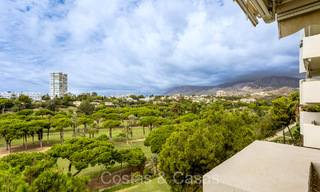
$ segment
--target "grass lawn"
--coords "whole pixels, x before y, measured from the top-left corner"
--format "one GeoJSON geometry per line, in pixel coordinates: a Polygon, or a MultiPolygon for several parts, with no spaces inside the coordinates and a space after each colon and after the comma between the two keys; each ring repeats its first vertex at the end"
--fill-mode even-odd
{"type": "Polygon", "coordinates": [[[162,178],[160,177],[155,179],[150,183],[145,183],[137,185],[127,188],[117,191],[118,192],[151,192],[149,191],[156,192],[169,192],[170,190],[170,186],[167,184],[161,184],[158,182],[158,178],[161,182],[162,180],[162,178]]]}
{"type": "MultiPolygon", "coordinates": [[[[52,143],[59,143],[60,141],[60,132],[55,132],[54,129],[50,129],[49,142],[52,143]]],[[[113,141],[118,142],[125,142],[127,138],[122,138],[116,137],[118,134],[122,132],[123,128],[114,128],[112,131],[113,141]]],[[[133,127],[133,140],[138,139],[142,139],[143,137],[143,128],[141,127],[133,127]]],[[[67,128],[65,132],[64,133],[64,140],[72,138],[73,132],[72,133],[72,128],[67,128]]],[[[107,134],[109,137],[109,129],[101,128],[100,127],[99,133],[94,136],[97,137],[102,134],[107,134]]],[[[18,145],[23,145],[23,141],[21,137],[20,139],[14,139],[12,142],[11,146],[18,145]]],[[[2,137],[0,140],[0,147],[5,147],[5,141],[2,137]]],[[[47,135],[46,131],[48,130],[44,130],[43,141],[45,144],[47,139],[47,135]]],[[[150,132],[148,128],[145,128],[146,136],[146,138],[149,133],[150,132]]],[[[37,135],[35,135],[35,143],[39,143],[37,135]]],[[[32,143],[32,137],[28,137],[28,143],[32,143]]],[[[79,126],[79,128],[83,128],[83,124],[82,126],[79,126]]],[[[130,135],[128,139],[131,139],[130,135]]],[[[88,138],[88,133],[87,136],[88,138]]]]}

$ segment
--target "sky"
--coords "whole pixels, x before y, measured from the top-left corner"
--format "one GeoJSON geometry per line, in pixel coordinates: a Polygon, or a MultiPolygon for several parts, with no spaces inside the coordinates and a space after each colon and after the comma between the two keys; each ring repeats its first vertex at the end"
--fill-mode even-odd
{"type": "Polygon", "coordinates": [[[273,75],[298,77],[299,55],[299,33],[279,40],[278,34],[277,23],[266,24],[260,19],[258,25],[254,28],[237,4],[231,0],[6,0],[2,0],[0,6],[0,91],[24,91],[39,92],[44,94],[49,92],[49,75],[53,72],[62,72],[68,74],[68,87],[70,92],[76,94],[91,92],[95,91],[100,95],[135,94],[159,94],[171,87],[186,85],[201,85],[206,86],[241,80],[248,80],[273,75]]]}

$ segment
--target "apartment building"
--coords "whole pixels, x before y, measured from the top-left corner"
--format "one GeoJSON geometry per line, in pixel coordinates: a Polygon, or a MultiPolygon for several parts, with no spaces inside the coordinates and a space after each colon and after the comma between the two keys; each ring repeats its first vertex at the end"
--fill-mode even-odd
{"type": "Polygon", "coordinates": [[[68,90],[67,76],[68,75],[61,72],[58,72],[54,73],[50,73],[50,93],[49,95],[51,99],[55,98],[56,97],[62,97],[66,94],[68,90]]]}
{"type": "Polygon", "coordinates": [[[226,94],[224,90],[218,90],[216,93],[216,97],[222,97],[226,96],[226,94]]]}
{"type": "Polygon", "coordinates": [[[17,98],[21,95],[25,95],[30,97],[33,101],[40,101],[42,100],[42,96],[41,93],[33,92],[14,92],[8,91],[6,92],[0,92],[0,98],[5,98],[10,99],[15,97],[17,98]]]}
{"type": "MultiPolygon", "coordinates": [[[[236,191],[243,192],[254,192],[258,191],[263,192],[281,192],[285,191],[296,192],[304,191],[313,192],[320,191],[320,112],[300,112],[300,132],[303,137],[303,147],[275,143],[263,141],[256,141],[229,159],[213,169],[203,177],[207,178],[203,183],[203,191],[207,192],[211,191],[228,192],[232,192],[236,191]]],[[[266,24],[277,20],[280,38],[287,36],[302,30],[303,36],[301,40],[300,48],[300,73],[306,73],[306,78],[300,81],[300,105],[320,105],[320,29],[320,0],[235,0],[254,26],[260,21],[256,18],[262,18],[266,24]]]]}

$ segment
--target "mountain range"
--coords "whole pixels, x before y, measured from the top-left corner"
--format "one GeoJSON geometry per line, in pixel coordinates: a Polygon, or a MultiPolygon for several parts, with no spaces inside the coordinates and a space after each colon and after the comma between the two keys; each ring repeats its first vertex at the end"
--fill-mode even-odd
{"type": "Polygon", "coordinates": [[[277,94],[280,90],[280,93],[284,93],[296,91],[299,86],[299,78],[288,77],[271,76],[249,81],[245,81],[231,82],[222,84],[215,86],[187,86],[189,85],[184,86],[174,87],[167,90],[165,94],[168,95],[179,94],[186,95],[190,95],[194,94],[199,95],[209,95],[207,94],[215,95],[218,90],[223,90],[229,95],[239,95],[248,94],[256,92],[265,92],[276,91],[277,94]],[[278,92],[275,90],[279,90],[278,92]]]}

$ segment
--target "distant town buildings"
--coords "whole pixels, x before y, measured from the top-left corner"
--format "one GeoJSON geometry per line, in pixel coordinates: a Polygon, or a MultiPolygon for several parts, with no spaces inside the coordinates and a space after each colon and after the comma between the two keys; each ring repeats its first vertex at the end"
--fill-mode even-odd
{"type": "Polygon", "coordinates": [[[142,101],[149,102],[154,100],[154,97],[146,97],[144,98],[140,98],[139,101],[142,101]]]}
{"type": "Polygon", "coordinates": [[[105,104],[103,105],[108,106],[113,106],[116,105],[111,102],[105,102],[105,104]]]}
{"type": "Polygon", "coordinates": [[[252,93],[251,96],[262,96],[266,94],[263,92],[258,92],[256,93],[252,93]]]}
{"type": "Polygon", "coordinates": [[[73,104],[77,106],[79,106],[81,103],[81,101],[73,101],[73,104]]]}
{"type": "Polygon", "coordinates": [[[255,99],[241,99],[240,102],[247,103],[252,103],[258,101],[255,99]]]}
{"type": "Polygon", "coordinates": [[[221,97],[226,96],[226,94],[224,90],[220,90],[216,92],[216,97],[221,97]]]}
{"type": "Polygon", "coordinates": [[[171,96],[173,97],[172,98],[178,101],[181,99],[181,95],[179,94],[175,94],[171,96]]]}
{"type": "Polygon", "coordinates": [[[21,95],[25,95],[30,97],[33,101],[41,101],[42,99],[42,95],[40,93],[34,92],[13,92],[9,91],[7,92],[0,92],[0,98],[5,98],[10,99],[15,97],[17,98],[21,95]]]}
{"type": "Polygon", "coordinates": [[[52,99],[57,96],[58,97],[62,97],[67,93],[68,89],[67,78],[67,74],[61,73],[63,72],[59,72],[57,73],[50,73],[50,94],[49,94],[51,99],[52,99]]]}

